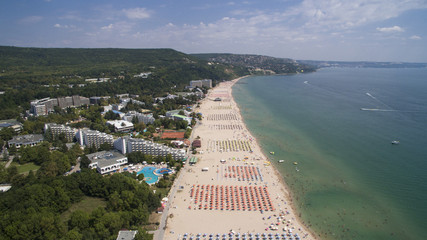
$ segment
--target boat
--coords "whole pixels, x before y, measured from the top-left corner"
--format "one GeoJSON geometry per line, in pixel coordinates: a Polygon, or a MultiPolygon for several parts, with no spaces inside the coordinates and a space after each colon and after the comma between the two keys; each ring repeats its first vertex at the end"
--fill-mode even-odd
{"type": "Polygon", "coordinates": [[[298,167],[295,168],[298,173],[300,170],[299,171],[298,167]]]}
{"type": "Polygon", "coordinates": [[[297,165],[299,163],[297,162],[293,162],[294,165],[297,165]]]}
{"type": "Polygon", "coordinates": [[[391,144],[396,145],[400,144],[400,141],[396,140],[393,140],[391,143],[391,144]]]}
{"type": "Polygon", "coordinates": [[[274,155],[276,153],[274,152],[270,152],[271,155],[274,155]]]}
{"type": "Polygon", "coordinates": [[[283,160],[278,160],[279,163],[283,163],[285,161],[283,160]]]}

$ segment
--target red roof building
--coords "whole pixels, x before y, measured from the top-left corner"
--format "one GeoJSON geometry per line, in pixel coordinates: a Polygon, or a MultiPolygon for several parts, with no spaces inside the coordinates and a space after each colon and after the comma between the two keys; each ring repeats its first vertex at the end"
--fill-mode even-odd
{"type": "Polygon", "coordinates": [[[200,148],[201,146],[201,141],[199,140],[194,140],[192,144],[193,148],[200,148]]]}

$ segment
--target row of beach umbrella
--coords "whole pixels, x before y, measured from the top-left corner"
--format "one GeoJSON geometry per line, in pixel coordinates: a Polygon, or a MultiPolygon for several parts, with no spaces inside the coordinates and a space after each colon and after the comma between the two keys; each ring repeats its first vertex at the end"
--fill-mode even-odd
{"type": "MultiPolygon", "coordinates": [[[[197,209],[212,210],[228,210],[235,211],[233,210],[242,211],[274,211],[275,209],[272,204],[267,187],[263,186],[235,186],[213,185],[193,185],[190,191],[190,197],[193,201],[193,208],[197,209]]],[[[192,209],[191,204],[188,209],[192,209]]]]}
{"type": "Polygon", "coordinates": [[[259,167],[251,166],[227,166],[225,169],[224,177],[227,178],[233,178],[238,180],[239,181],[263,181],[262,175],[260,171],[259,167]]]}

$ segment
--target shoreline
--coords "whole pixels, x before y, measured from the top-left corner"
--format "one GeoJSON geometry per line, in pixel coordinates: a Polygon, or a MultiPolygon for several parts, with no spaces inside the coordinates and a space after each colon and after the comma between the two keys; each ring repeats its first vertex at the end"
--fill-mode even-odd
{"type": "Polygon", "coordinates": [[[232,94],[232,86],[240,80],[249,76],[245,76],[229,81],[220,83],[208,92],[208,96],[200,102],[200,111],[203,115],[203,119],[193,130],[193,136],[199,136],[203,146],[195,156],[199,158],[199,162],[192,166],[186,164],[179,174],[182,179],[179,184],[180,191],[170,200],[164,239],[185,239],[184,235],[195,236],[200,233],[227,235],[232,234],[277,234],[297,237],[301,239],[318,239],[311,229],[303,223],[296,211],[290,190],[281,174],[269,160],[257,140],[251,133],[243,120],[240,109],[232,94]],[[217,196],[218,192],[224,194],[225,187],[225,198],[217,196]],[[221,98],[221,101],[213,101],[217,98],[221,98]]]}
{"type": "MultiPolygon", "coordinates": [[[[301,215],[301,214],[297,209],[293,200],[293,194],[280,171],[278,171],[278,170],[274,164],[273,165],[273,170],[275,175],[276,175],[284,189],[285,192],[288,196],[290,204],[289,204],[294,212],[299,214],[295,214],[297,221],[301,223],[311,235],[314,239],[320,239],[318,235],[302,220],[301,215]]],[[[235,100],[233,95],[232,94],[232,99],[236,104],[238,111],[239,115],[241,116],[242,122],[246,129],[250,132],[250,130],[247,126],[241,113],[240,107],[239,106],[235,100]]],[[[258,145],[263,151],[264,158],[268,152],[264,150],[266,149],[262,149],[258,139],[254,138],[257,145],[258,145]]],[[[231,81],[236,81],[232,84],[234,85],[235,84],[242,79],[252,76],[250,75],[242,77],[233,80],[231,81]]],[[[232,88],[234,86],[231,86],[231,90],[232,88]]],[[[286,75],[290,75],[288,74],[283,74],[286,75]]]]}

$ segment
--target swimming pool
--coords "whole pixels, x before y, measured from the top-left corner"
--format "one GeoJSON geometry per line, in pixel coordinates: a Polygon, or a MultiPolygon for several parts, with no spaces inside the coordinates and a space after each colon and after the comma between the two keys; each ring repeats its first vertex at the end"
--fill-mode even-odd
{"type": "Polygon", "coordinates": [[[166,173],[171,174],[173,170],[168,168],[159,168],[161,169],[156,169],[155,172],[155,174],[161,175],[166,174],[166,173]]]}
{"type": "Polygon", "coordinates": [[[154,171],[157,169],[154,167],[144,167],[143,169],[137,172],[137,175],[142,174],[140,173],[144,174],[144,181],[148,184],[152,184],[157,182],[158,180],[158,176],[154,174],[154,171]]]}

